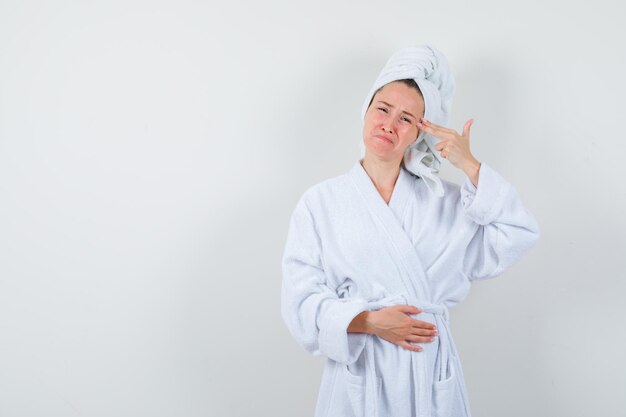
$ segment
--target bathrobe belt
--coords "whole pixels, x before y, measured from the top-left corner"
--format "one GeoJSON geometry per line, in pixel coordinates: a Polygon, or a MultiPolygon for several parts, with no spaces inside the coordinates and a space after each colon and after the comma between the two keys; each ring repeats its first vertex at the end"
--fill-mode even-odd
{"type": "MultiPolygon", "coordinates": [[[[420,380],[416,381],[415,404],[416,415],[420,417],[430,417],[432,413],[432,388],[433,382],[448,379],[450,372],[451,362],[457,357],[456,350],[449,327],[449,311],[445,305],[429,303],[419,299],[401,294],[380,299],[367,303],[371,311],[397,304],[406,304],[418,307],[425,313],[433,314],[438,335],[439,341],[435,370],[434,381],[424,358],[416,355],[426,355],[422,352],[411,352],[413,356],[412,361],[413,377],[420,380]]],[[[374,339],[377,335],[367,334],[365,349],[367,365],[365,379],[365,404],[366,410],[371,410],[368,416],[379,417],[380,413],[377,380],[378,376],[376,371],[374,355],[374,339]]]]}

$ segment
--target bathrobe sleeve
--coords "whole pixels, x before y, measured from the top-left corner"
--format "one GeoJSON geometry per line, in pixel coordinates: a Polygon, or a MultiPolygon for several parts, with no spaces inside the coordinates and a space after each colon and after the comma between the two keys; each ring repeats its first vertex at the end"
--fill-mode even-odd
{"type": "Polygon", "coordinates": [[[367,303],[364,299],[350,298],[339,298],[337,292],[328,286],[323,261],[321,241],[312,214],[302,197],[291,216],[285,249],[282,260],[281,314],[291,334],[304,349],[316,356],[321,355],[344,364],[354,363],[360,355],[365,345],[367,333],[348,333],[347,328],[353,318],[361,312],[367,310],[367,303]]]}
{"type": "Polygon", "coordinates": [[[513,186],[491,167],[482,161],[479,173],[478,187],[474,186],[467,176],[461,188],[461,202],[465,215],[480,226],[473,237],[466,251],[463,263],[464,270],[468,278],[472,280],[491,278],[497,276],[519,259],[536,243],[540,235],[538,223],[532,214],[524,207],[520,198],[513,186]]]}

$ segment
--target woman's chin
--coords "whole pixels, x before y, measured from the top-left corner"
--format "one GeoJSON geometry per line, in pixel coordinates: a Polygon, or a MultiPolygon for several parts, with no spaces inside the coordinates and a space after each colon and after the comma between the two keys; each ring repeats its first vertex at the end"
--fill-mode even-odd
{"type": "Polygon", "coordinates": [[[379,154],[389,154],[394,152],[395,148],[393,143],[385,139],[373,137],[368,141],[365,142],[366,148],[372,152],[379,154]]]}

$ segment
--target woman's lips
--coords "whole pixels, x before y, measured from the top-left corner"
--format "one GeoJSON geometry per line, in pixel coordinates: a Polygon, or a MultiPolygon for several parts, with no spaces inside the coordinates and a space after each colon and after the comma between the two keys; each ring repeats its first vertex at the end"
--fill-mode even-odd
{"type": "Polygon", "coordinates": [[[376,135],[373,137],[375,137],[384,141],[391,143],[393,143],[390,139],[382,135],[376,135]]]}

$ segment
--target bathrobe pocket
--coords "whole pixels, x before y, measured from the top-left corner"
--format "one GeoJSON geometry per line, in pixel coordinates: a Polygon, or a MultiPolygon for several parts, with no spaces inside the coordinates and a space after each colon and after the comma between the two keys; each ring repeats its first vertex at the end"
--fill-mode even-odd
{"type": "MultiPolygon", "coordinates": [[[[349,368],[349,366],[343,366],[346,385],[346,390],[349,402],[355,417],[364,417],[373,415],[373,410],[368,409],[369,406],[366,402],[366,390],[365,375],[358,375],[353,373],[349,368]]],[[[382,385],[383,381],[381,377],[376,377],[376,391],[378,397],[376,403],[379,403],[382,393],[382,385]]]]}
{"type": "Polygon", "coordinates": [[[434,381],[433,388],[433,417],[450,417],[458,415],[457,410],[460,393],[458,387],[455,365],[454,361],[450,361],[448,369],[449,371],[448,375],[443,379],[434,381]]]}

